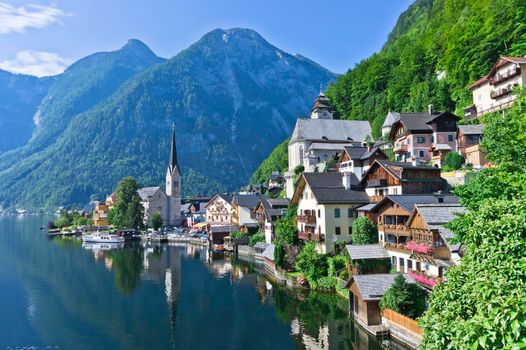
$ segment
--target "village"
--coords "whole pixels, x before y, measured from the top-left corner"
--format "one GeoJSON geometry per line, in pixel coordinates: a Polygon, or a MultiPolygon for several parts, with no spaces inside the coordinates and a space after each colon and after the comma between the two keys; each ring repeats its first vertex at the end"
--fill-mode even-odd
{"type": "MultiPolygon", "coordinates": [[[[151,229],[133,237],[159,242],[172,241],[206,245],[209,249],[261,262],[270,280],[294,288],[308,288],[337,293],[348,300],[349,313],[361,327],[374,336],[389,336],[411,347],[419,346],[423,332],[416,319],[424,312],[427,299],[436,285],[447,280],[447,268],[459,265],[464,253],[462,242],[457,241],[447,224],[466,211],[452,191],[455,185],[463,184],[469,173],[493,166],[486,159],[480,145],[486,126],[479,122],[482,115],[511,107],[515,99],[514,88],[523,86],[526,76],[526,57],[501,57],[488,74],[467,88],[472,91],[473,103],[461,118],[450,111],[435,111],[431,104],[425,112],[389,112],[381,128],[381,137],[374,141],[370,122],[361,120],[340,120],[328,97],[321,92],[314,102],[309,116],[298,119],[288,142],[288,171],[281,173],[277,169],[271,173],[266,183],[249,185],[236,193],[219,193],[211,197],[182,198],[180,170],[177,155],[175,133],[172,127],[170,155],[167,168],[165,191],[160,186],[140,188],[137,192],[143,209],[144,223],[151,229]],[[411,300],[392,300],[398,289],[407,292],[411,300]]],[[[94,203],[89,226],[102,233],[112,225],[109,215],[119,199],[115,191],[103,201],[94,203]]],[[[54,230],[53,234],[64,235],[64,231],[54,230]]]]}

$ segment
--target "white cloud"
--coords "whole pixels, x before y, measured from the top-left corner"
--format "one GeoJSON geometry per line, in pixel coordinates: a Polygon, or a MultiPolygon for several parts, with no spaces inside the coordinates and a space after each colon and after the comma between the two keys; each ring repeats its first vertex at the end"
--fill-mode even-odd
{"type": "Polygon", "coordinates": [[[53,6],[47,6],[35,4],[29,4],[17,7],[11,5],[4,2],[0,2],[0,34],[5,34],[13,32],[23,33],[28,28],[43,28],[57,21],[67,14],[62,10],[53,6]]]}
{"type": "Polygon", "coordinates": [[[64,58],[55,53],[27,50],[25,51],[18,52],[15,58],[11,60],[0,61],[0,68],[11,72],[38,76],[40,77],[54,75],[61,73],[72,63],[72,60],[64,58]]]}

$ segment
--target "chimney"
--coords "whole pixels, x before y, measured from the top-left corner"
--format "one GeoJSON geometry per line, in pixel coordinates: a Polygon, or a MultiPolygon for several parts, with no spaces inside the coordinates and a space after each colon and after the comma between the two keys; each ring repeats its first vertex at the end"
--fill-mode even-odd
{"type": "Polygon", "coordinates": [[[436,198],[438,204],[439,203],[444,203],[444,197],[441,191],[439,191],[434,194],[436,198]]]}
{"type": "Polygon", "coordinates": [[[428,106],[428,114],[431,114],[429,115],[433,114],[433,106],[434,105],[430,104],[428,106]]]}
{"type": "Polygon", "coordinates": [[[350,190],[351,188],[351,172],[345,171],[346,172],[342,172],[342,182],[343,186],[346,190],[350,190]]]}

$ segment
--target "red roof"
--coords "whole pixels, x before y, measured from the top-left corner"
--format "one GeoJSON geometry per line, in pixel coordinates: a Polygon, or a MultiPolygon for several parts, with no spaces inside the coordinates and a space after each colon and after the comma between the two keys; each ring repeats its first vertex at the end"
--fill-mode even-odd
{"type": "Polygon", "coordinates": [[[467,89],[470,90],[482,84],[487,81],[488,81],[488,75],[486,75],[478,80],[474,83],[468,86],[467,89]]]}

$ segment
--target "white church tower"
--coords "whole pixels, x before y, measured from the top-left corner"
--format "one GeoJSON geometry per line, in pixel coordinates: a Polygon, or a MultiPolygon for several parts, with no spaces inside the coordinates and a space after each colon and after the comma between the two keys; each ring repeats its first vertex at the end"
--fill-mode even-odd
{"type": "Polygon", "coordinates": [[[173,226],[181,224],[181,186],[180,171],[178,166],[174,127],[172,127],[171,141],[170,158],[166,175],[166,192],[168,204],[168,222],[165,223],[166,226],[173,226]]]}

